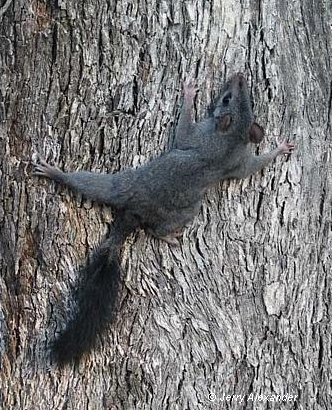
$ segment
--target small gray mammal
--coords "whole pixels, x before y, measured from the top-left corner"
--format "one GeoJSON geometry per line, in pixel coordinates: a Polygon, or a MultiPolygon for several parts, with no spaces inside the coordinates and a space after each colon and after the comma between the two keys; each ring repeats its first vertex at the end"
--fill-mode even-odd
{"type": "Polygon", "coordinates": [[[34,175],[49,178],[78,192],[90,199],[110,206],[114,212],[114,222],[107,239],[97,247],[80,272],[80,282],[76,298],[77,310],[53,344],[52,351],[55,360],[60,364],[79,360],[83,354],[90,351],[115,317],[117,296],[120,282],[120,266],[121,248],[127,236],[139,227],[156,237],[165,240],[172,245],[178,243],[177,239],[199,211],[202,200],[208,188],[217,184],[222,180],[232,178],[244,178],[260,170],[279,155],[292,153],[294,144],[284,141],[269,153],[257,156],[252,154],[250,142],[259,143],[263,137],[263,130],[254,120],[247,83],[243,74],[239,73],[230,78],[223,87],[212,116],[198,123],[192,123],[192,110],[195,96],[198,90],[193,83],[184,85],[184,101],[177,128],[173,148],[146,164],[135,169],[131,168],[114,174],[99,174],[91,172],[64,172],[39,158],[34,165],[34,175]]]}

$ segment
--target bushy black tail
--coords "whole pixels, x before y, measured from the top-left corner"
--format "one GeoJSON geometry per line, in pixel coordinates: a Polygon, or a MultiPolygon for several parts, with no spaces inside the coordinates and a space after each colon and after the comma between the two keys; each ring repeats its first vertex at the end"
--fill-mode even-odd
{"type": "Polygon", "coordinates": [[[113,226],[107,239],[99,245],[88,259],[85,266],[79,271],[79,283],[76,295],[76,309],[72,319],[68,322],[66,327],[58,337],[52,344],[52,358],[61,365],[73,361],[78,361],[84,353],[88,352],[94,348],[99,336],[106,330],[108,324],[113,321],[116,311],[116,306],[118,291],[120,283],[120,264],[121,248],[126,238],[136,227],[135,222],[127,218],[123,215],[115,218],[113,226]]]}

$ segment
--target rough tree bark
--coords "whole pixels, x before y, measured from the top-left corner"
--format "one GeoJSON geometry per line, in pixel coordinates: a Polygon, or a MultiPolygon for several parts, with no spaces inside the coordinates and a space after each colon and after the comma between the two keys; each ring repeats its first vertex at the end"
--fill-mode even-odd
{"type": "Polygon", "coordinates": [[[4,409],[30,409],[329,409],[331,404],[331,210],[332,190],[331,155],[331,45],[332,9],[329,0],[255,1],[170,1],[88,0],[80,3],[63,0],[2,0],[0,12],[1,121],[0,250],[1,254],[0,305],[1,358],[0,397],[4,409]],[[274,148],[277,136],[288,137],[298,147],[290,159],[278,160],[261,173],[241,182],[226,182],[208,194],[197,219],[185,233],[182,246],[176,249],[140,233],[128,239],[123,258],[124,284],[121,294],[121,313],[99,348],[76,367],[69,366],[60,371],[48,363],[47,346],[65,320],[71,288],[75,281],[76,267],[104,234],[112,216],[110,210],[88,203],[47,181],[32,178],[30,158],[37,151],[66,170],[80,169],[111,172],[144,163],[166,149],[173,134],[181,100],[181,82],[194,78],[201,88],[195,105],[197,118],[203,117],[228,74],[244,70],[250,81],[258,121],[265,127],[267,136],[258,151],[274,148]],[[273,394],[297,396],[281,403],[267,401],[273,394]],[[243,403],[235,395],[245,396],[243,403]]]}

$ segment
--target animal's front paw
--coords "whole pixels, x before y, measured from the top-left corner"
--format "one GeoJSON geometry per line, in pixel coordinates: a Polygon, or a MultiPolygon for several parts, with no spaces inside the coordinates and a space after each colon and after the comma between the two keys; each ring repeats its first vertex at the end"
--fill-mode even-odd
{"type": "Polygon", "coordinates": [[[183,84],[184,96],[185,100],[188,102],[193,102],[194,99],[199,89],[197,85],[193,82],[191,80],[191,82],[183,84]]]}
{"type": "Polygon", "coordinates": [[[294,151],[295,145],[292,143],[290,143],[285,140],[279,144],[278,147],[279,151],[279,155],[288,154],[292,153],[293,149],[294,151]]]}

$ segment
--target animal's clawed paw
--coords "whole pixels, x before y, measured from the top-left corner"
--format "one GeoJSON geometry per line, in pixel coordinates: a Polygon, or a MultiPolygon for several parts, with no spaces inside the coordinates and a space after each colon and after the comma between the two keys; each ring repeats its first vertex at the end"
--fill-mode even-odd
{"type": "Polygon", "coordinates": [[[38,154],[34,154],[32,159],[33,161],[33,174],[34,176],[38,176],[52,178],[56,172],[57,168],[50,165],[38,154]]]}
{"type": "Polygon", "coordinates": [[[162,240],[169,244],[169,245],[178,247],[180,246],[180,242],[178,238],[170,236],[167,236],[160,238],[162,240]]]}
{"type": "Polygon", "coordinates": [[[199,87],[192,81],[183,84],[184,95],[185,99],[189,100],[193,100],[195,97],[199,89],[199,87]]]}
{"type": "Polygon", "coordinates": [[[296,146],[292,143],[290,143],[285,140],[278,145],[278,147],[280,155],[287,154],[291,154],[293,151],[295,147],[296,146]]]}

